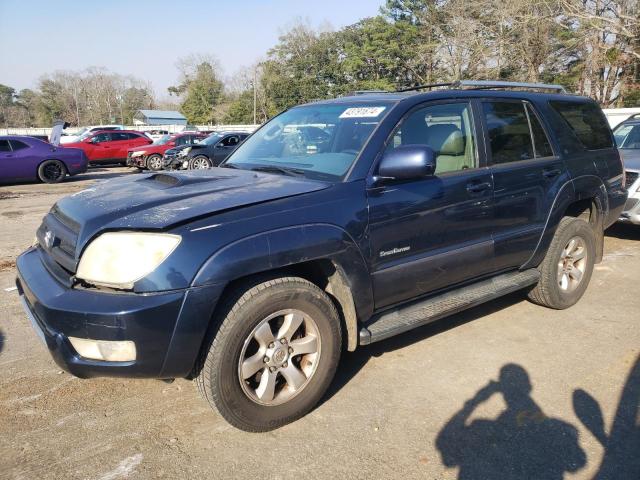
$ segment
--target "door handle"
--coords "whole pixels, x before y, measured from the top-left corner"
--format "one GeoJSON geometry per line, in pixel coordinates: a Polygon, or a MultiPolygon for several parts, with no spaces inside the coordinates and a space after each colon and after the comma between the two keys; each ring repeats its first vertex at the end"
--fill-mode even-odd
{"type": "Polygon", "coordinates": [[[546,168],[548,169],[543,169],[543,173],[542,173],[545,178],[550,179],[558,176],[562,173],[559,169],[551,168],[546,168]]]}
{"type": "Polygon", "coordinates": [[[478,183],[471,183],[467,184],[467,191],[471,193],[478,193],[487,190],[491,188],[491,184],[488,182],[482,182],[478,183]]]}

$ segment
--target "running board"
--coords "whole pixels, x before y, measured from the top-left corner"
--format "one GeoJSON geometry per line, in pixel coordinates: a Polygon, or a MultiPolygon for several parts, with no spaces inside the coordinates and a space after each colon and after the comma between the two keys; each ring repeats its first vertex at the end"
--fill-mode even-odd
{"type": "Polygon", "coordinates": [[[520,272],[510,272],[438,295],[384,312],[373,317],[359,332],[359,344],[365,345],[385,339],[494,299],[534,284],[540,279],[540,273],[536,268],[520,272]]]}

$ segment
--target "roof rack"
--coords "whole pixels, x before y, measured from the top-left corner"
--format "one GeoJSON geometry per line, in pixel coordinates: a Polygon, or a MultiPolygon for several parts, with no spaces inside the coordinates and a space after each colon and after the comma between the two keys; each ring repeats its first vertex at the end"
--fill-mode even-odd
{"type": "Polygon", "coordinates": [[[439,87],[452,86],[454,82],[445,82],[443,83],[438,83],[418,85],[416,86],[399,89],[394,92],[399,93],[400,93],[419,90],[424,89],[430,89],[435,87],[439,87]]]}
{"type": "Polygon", "coordinates": [[[476,89],[507,88],[515,88],[536,89],[553,90],[562,93],[567,93],[564,86],[556,84],[535,83],[521,82],[498,81],[470,80],[460,80],[452,83],[453,88],[469,87],[476,89]]]}
{"type": "Polygon", "coordinates": [[[399,93],[427,89],[431,89],[437,87],[450,87],[456,89],[468,88],[481,90],[482,89],[505,88],[516,88],[531,89],[552,90],[561,93],[567,93],[565,87],[557,84],[532,83],[522,82],[496,81],[474,80],[458,80],[460,81],[428,84],[414,86],[396,90],[399,93]]]}

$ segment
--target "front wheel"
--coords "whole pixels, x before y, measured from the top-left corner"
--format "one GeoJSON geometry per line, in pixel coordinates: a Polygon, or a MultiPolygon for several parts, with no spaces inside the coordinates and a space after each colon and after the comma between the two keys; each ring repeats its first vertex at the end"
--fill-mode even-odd
{"type": "Polygon", "coordinates": [[[583,219],[570,217],[565,217],[560,222],[544,260],[539,268],[541,275],[539,282],[529,293],[529,299],[535,303],[555,309],[565,309],[575,304],[582,296],[587,288],[593,271],[596,252],[596,240],[594,231],[591,225],[583,219]]]}
{"type": "Polygon", "coordinates": [[[228,422],[240,429],[254,432],[271,430],[298,419],[314,407],[325,392],[333,378],[340,356],[342,343],[339,316],[330,298],[314,284],[297,277],[284,277],[264,282],[237,293],[235,302],[224,310],[224,318],[208,347],[203,352],[196,382],[202,395],[228,422]]]}
{"type": "Polygon", "coordinates": [[[162,157],[159,155],[155,155],[155,154],[148,157],[146,162],[147,168],[151,171],[158,171],[162,169],[163,168],[163,164],[162,157]]]}
{"type": "Polygon", "coordinates": [[[38,177],[42,182],[51,184],[60,182],[64,179],[67,173],[66,166],[61,161],[57,160],[46,160],[39,166],[37,171],[38,177]]]}
{"type": "Polygon", "coordinates": [[[212,167],[213,165],[210,159],[204,155],[200,155],[193,158],[189,163],[188,168],[191,169],[207,169],[212,167]]]}

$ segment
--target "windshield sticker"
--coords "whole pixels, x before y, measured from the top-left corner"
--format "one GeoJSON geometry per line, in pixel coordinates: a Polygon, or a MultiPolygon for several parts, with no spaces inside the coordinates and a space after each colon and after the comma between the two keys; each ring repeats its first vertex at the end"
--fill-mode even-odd
{"type": "Polygon", "coordinates": [[[380,107],[354,107],[346,109],[340,116],[339,118],[375,118],[379,116],[387,107],[382,106],[380,107]]]}

